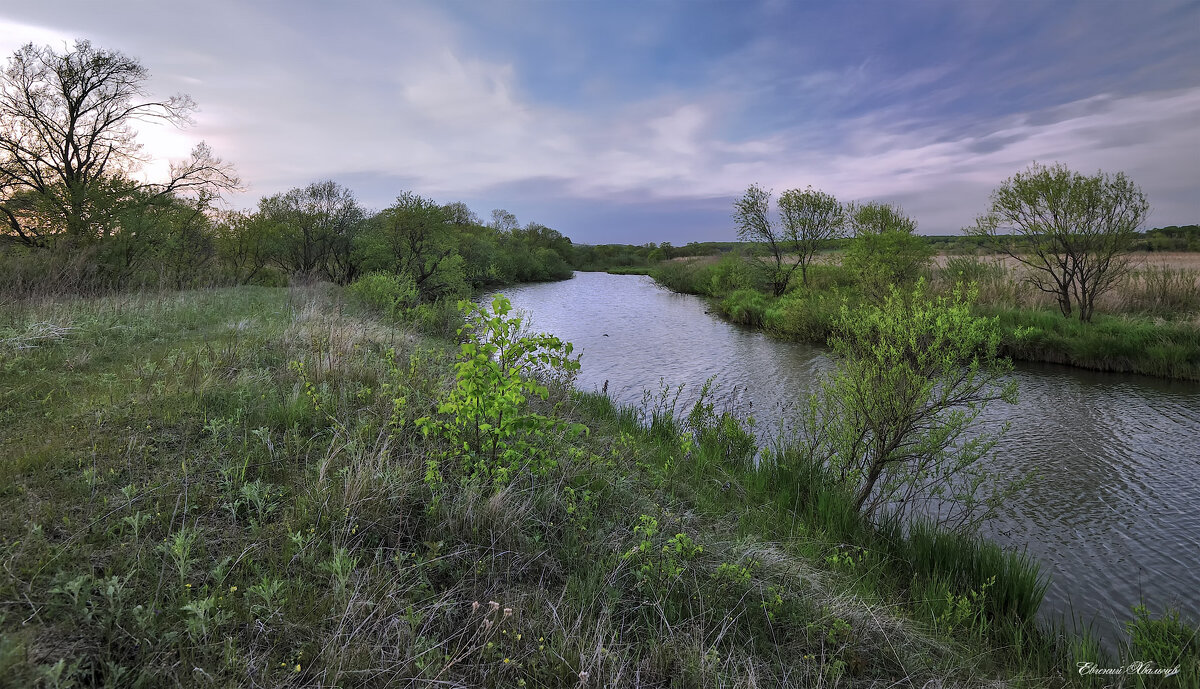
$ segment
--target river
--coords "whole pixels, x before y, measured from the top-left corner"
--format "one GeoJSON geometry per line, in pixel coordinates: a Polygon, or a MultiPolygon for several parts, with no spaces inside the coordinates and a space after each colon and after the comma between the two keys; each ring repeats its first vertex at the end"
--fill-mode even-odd
{"type": "MultiPolygon", "coordinates": [[[[984,534],[1003,545],[1029,550],[1052,580],[1042,607],[1043,617],[1059,619],[1066,615],[1084,619],[1110,644],[1120,636],[1131,607],[1143,600],[1154,613],[1171,604],[1196,622],[1200,609],[1200,384],[1086,371],[1062,366],[1019,364],[1014,372],[1021,396],[1016,406],[997,402],[987,413],[986,423],[1011,422],[1011,428],[995,449],[990,468],[997,476],[1021,476],[1036,471],[1037,479],[984,527],[984,534]]],[[[645,277],[577,272],[572,280],[510,287],[503,290],[515,307],[528,314],[533,330],[553,333],[573,343],[583,359],[577,386],[587,390],[605,387],[617,403],[642,404],[646,391],[656,395],[663,385],[684,387],[678,406],[683,411],[703,382],[715,376],[721,400],[741,415],[753,415],[767,437],[789,430],[797,402],[813,388],[819,375],[833,365],[821,348],[775,340],[724,322],[698,297],[672,293],[645,277]]]]}

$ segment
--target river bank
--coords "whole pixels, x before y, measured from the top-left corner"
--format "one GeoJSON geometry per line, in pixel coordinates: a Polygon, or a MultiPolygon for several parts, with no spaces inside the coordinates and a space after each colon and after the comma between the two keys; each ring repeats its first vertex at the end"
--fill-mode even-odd
{"type": "Polygon", "coordinates": [[[990,614],[1005,575],[985,589],[918,569],[910,541],[870,540],[818,489],[823,484],[783,461],[773,473],[754,471],[725,452],[736,432],[697,440],[690,455],[679,443],[690,428],[675,417],[649,417],[606,396],[555,389],[539,411],[589,426],[585,438],[549,434],[537,445],[556,461],[501,486],[455,473],[452,443],[417,420],[435,414],[454,378],[455,346],[375,318],[344,300],[337,288],[319,285],[301,289],[246,288],[7,305],[1,316],[0,388],[4,422],[0,533],[0,684],[25,687],[70,679],[78,683],[331,685],[404,679],[478,686],[612,686],[634,677],[651,686],[793,685],[943,682],[1034,686],[1099,683],[1077,674],[1075,662],[1117,663],[1066,633],[1046,632],[990,614]]]}
{"type": "MultiPolygon", "coordinates": [[[[1016,361],[1056,363],[1097,371],[1140,374],[1179,380],[1200,381],[1200,289],[1196,272],[1186,267],[1149,266],[1135,272],[1103,301],[1103,307],[1090,324],[1062,317],[1049,303],[1046,296],[1023,283],[1019,275],[1002,263],[967,257],[957,257],[936,262],[927,279],[934,293],[946,293],[962,280],[975,285],[979,295],[975,309],[978,314],[997,317],[1002,329],[1004,354],[1016,361]]],[[[709,298],[712,309],[730,321],[788,341],[824,344],[832,333],[832,323],[843,303],[854,304],[872,298],[861,291],[855,277],[829,260],[812,266],[809,285],[798,284],[780,298],[769,295],[740,258],[729,256],[718,259],[668,261],[641,272],[630,268],[626,273],[648,274],[670,290],[709,298]]]]}
{"type": "MultiPolygon", "coordinates": [[[[1200,548],[1200,524],[1192,512],[1181,508],[1180,497],[1200,490],[1194,439],[1200,435],[1200,387],[1194,383],[1123,374],[1100,373],[1052,364],[1018,364],[1013,374],[1020,394],[1017,405],[994,404],[981,421],[989,428],[1011,426],[994,450],[989,470],[1005,480],[1037,475],[1028,489],[1004,506],[985,532],[989,538],[1037,557],[1052,580],[1041,610],[1046,621],[1081,618],[1105,638],[1122,639],[1131,608],[1143,600],[1153,609],[1200,610],[1200,576],[1185,555],[1200,548]]],[[[516,307],[527,312],[534,329],[546,330],[575,343],[585,362],[576,384],[583,389],[605,389],[618,404],[651,407],[676,397],[679,409],[688,409],[710,376],[720,388],[713,394],[718,406],[740,416],[753,416],[760,444],[787,443],[787,430],[795,426],[802,401],[832,364],[823,348],[769,337],[718,318],[707,300],[666,290],[646,277],[580,273],[571,282],[517,287],[505,291],[516,307]]]]}

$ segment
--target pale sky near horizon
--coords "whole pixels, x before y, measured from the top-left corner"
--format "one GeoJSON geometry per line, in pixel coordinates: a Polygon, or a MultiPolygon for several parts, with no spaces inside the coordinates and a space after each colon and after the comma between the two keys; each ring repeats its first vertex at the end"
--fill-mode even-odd
{"type": "Polygon", "coordinates": [[[403,190],[467,204],[486,220],[493,207],[554,227],[580,243],[732,240],[731,201],[753,182],[778,191],[811,185],[847,200],[899,202],[926,234],[955,234],[986,208],[989,190],[1033,162],[1061,162],[1082,172],[1124,171],[1147,192],[1152,206],[1149,227],[1200,221],[1200,2],[1171,0],[1066,2],[962,1],[793,3],[779,0],[620,2],[236,2],[174,3],[57,1],[19,4],[0,1],[0,53],[6,56],[28,41],[60,47],[77,38],[136,57],[150,70],[153,94],[189,93],[200,105],[193,127],[144,132],[146,151],[161,158],[181,157],[200,139],[234,164],[249,188],[228,201],[234,207],[252,207],[259,197],[327,178],[349,186],[367,208],[384,208],[403,190]]]}

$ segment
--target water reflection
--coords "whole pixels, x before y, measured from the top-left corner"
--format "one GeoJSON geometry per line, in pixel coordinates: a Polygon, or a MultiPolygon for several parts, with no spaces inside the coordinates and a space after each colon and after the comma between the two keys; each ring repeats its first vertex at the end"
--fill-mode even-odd
{"type": "MultiPolygon", "coordinates": [[[[1042,365],[1020,365],[1014,373],[1021,391],[1018,405],[993,405],[984,419],[990,423],[1010,422],[1012,427],[997,447],[990,468],[997,476],[1013,478],[1036,472],[1039,478],[987,526],[987,533],[999,542],[1028,549],[1054,578],[1042,610],[1048,614],[1075,613],[1094,620],[1098,632],[1114,639],[1131,606],[1144,599],[1153,611],[1170,602],[1194,618],[1200,615],[1200,513],[1193,506],[1200,494],[1200,385],[1042,365]]],[[[818,374],[832,365],[819,348],[776,341],[731,325],[709,314],[702,299],[668,292],[646,277],[578,272],[573,280],[505,289],[514,306],[527,312],[535,329],[554,333],[574,343],[582,354],[581,389],[600,389],[607,380],[609,394],[623,404],[640,404],[645,390],[657,391],[661,383],[685,386],[679,400],[682,409],[690,405],[703,382],[714,375],[721,387],[718,399],[742,414],[754,414],[766,436],[787,428],[797,403],[813,389],[818,374]]]]}

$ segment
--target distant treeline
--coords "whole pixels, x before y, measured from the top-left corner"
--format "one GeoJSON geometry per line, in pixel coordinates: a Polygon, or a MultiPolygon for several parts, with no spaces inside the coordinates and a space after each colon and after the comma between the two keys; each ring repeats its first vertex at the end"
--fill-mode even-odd
{"type": "Polygon", "coordinates": [[[675,247],[669,241],[661,244],[651,243],[640,245],[614,244],[592,245],[574,245],[571,266],[577,270],[586,271],[604,271],[612,268],[632,266],[643,266],[675,258],[721,254],[736,250],[744,245],[740,242],[692,242],[680,247],[675,247]]]}
{"type": "MultiPolygon", "coordinates": [[[[646,266],[674,258],[698,256],[711,256],[755,248],[754,242],[692,242],[678,248],[668,242],[637,245],[616,244],[594,245],[574,245],[571,266],[577,270],[599,271],[632,266],[646,266]]],[[[1154,252],[1183,252],[1200,251],[1200,225],[1158,227],[1141,233],[1133,247],[1135,251],[1154,252]]],[[[936,252],[953,255],[972,255],[990,253],[983,237],[956,235],[928,235],[923,238],[936,252]]],[[[823,251],[842,251],[850,239],[838,239],[824,242],[823,251]]]]}
{"type": "Polygon", "coordinates": [[[22,227],[38,229],[38,233],[0,233],[0,287],[9,293],[60,292],[95,292],[146,287],[182,288],[226,284],[280,285],[294,278],[350,284],[373,271],[408,275],[421,302],[459,299],[475,290],[512,283],[570,278],[574,254],[571,241],[554,229],[532,222],[521,227],[513,213],[496,209],[487,223],[460,202],[445,204],[405,191],[391,206],[375,212],[364,209],[348,188],[327,180],[261,199],[255,210],[220,212],[205,200],[170,194],[122,201],[117,212],[92,218],[85,232],[70,232],[32,202],[22,207],[22,227]]]}
{"type": "MultiPolygon", "coordinates": [[[[1134,251],[1155,252],[1170,251],[1177,252],[1200,251],[1200,225],[1158,227],[1139,234],[1132,247],[1134,251]]],[[[988,252],[985,237],[973,236],[926,236],[927,241],[939,252],[950,254],[976,254],[988,252]]]]}

